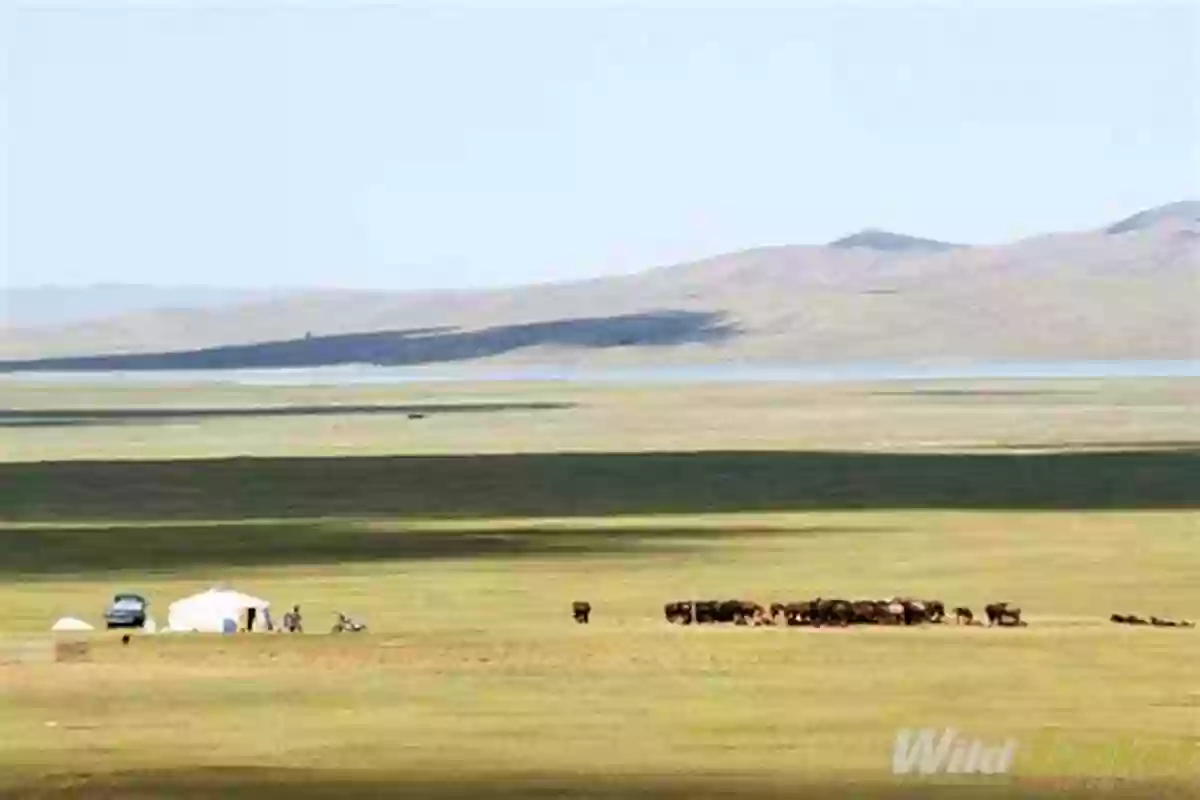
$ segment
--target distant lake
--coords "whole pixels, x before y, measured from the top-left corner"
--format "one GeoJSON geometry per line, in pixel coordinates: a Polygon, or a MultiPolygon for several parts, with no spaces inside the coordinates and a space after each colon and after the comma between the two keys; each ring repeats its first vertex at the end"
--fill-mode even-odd
{"type": "Polygon", "coordinates": [[[918,364],[876,363],[849,363],[818,365],[713,365],[610,368],[563,366],[448,366],[394,367],[363,365],[286,369],[155,371],[39,372],[2,374],[0,380],[11,383],[88,383],[138,385],[205,384],[223,383],[271,386],[394,384],[418,382],[528,382],[697,384],[702,383],[818,383],[927,380],[1200,377],[1200,360],[1154,361],[1114,361],[1000,362],[945,362],[918,364]]]}

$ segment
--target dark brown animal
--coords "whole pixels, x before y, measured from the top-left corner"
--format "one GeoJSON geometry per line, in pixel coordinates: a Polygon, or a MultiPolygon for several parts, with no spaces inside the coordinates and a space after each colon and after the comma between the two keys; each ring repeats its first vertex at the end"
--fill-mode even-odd
{"type": "Polygon", "coordinates": [[[815,611],[813,603],[809,600],[804,602],[774,603],[770,606],[770,615],[777,620],[782,617],[785,624],[789,626],[803,626],[812,625],[815,611]]]}
{"type": "Polygon", "coordinates": [[[881,624],[887,621],[887,604],[874,600],[856,600],[851,603],[852,614],[851,619],[852,624],[881,624]]]}
{"type": "Polygon", "coordinates": [[[841,599],[831,599],[817,598],[814,602],[815,606],[813,624],[817,626],[832,625],[843,627],[850,625],[853,617],[853,607],[848,601],[841,599]]]}
{"type": "Polygon", "coordinates": [[[939,600],[924,600],[926,612],[926,619],[929,623],[939,624],[943,622],[946,616],[945,604],[939,600]]]}
{"type": "Polygon", "coordinates": [[[989,622],[989,627],[993,625],[1016,627],[1023,627],[1027,625],[1020,619],[1021,609],[1010,605],[1006,602],[988,604],[986,610],[989,622]]]}
{"type": "Polygon", "coordinates": [[[902,620],[905,625],[913,625],[922,623],[928,620],[928,607],[924,602],[910,597],[901,597],[888,599],[889,604],[899,604],[902,610],[902,620]]]}
{"type": "Polygon", "coordinates": [[[673,624],[691,624],[694,618],[693,605],[691,601],[676,601],[665,604],[664,609],[664,614],[667,621],[673,624]]]}
{"type": "Polygon", "coordinates": [[[589,602],[583,601],[575,601],[572,605],[573,616],[575,621],[580,624],[588,624],[591,610],[591,606],[589,602]]]}
{"type": "Polygon", "coordinates": [[[972,611],[969,607],[961,606],[954,609],[956,624],[964,624],[971,625],[974,619],[972,611]]]}
{"type": "Polygon", "coordinates": [[[762,606],[751,601],[733,600],[727,600],[718,605],[718,621],[725,622],[732,622],[739,625],[746,625],[765,612],[762,606]]]}

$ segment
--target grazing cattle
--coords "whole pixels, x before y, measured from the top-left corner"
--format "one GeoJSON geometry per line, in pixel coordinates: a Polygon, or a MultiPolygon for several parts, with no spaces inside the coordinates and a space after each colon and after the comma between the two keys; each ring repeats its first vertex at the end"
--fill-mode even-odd
{"type": "Polygon", "coordinates": [[[873,600],[856,600],[851,603],[851,622],[855,624],[880,624],[886,621],[887,613],[886,604],[873,600]]]}
{"type": "Polygon", "coordinates": [[[694,621],[699,624],[706,624],[720,621],[721,602],[717,601],[695,601],[693,605],[694,615],[694,621]]]}
{"type": "Polygon", "coordinates": [[[738,600],[704,600],[702,601],[678,601],[665,604],[664,615],[669,622],[687,624],[733,623],[739,625],[760,624],[769,624],[767,609],[755,602],[738,600]]]}
{"type": "Polygon", "coordinates": [[[884,599],[878,601],[877,606],[879,613],[879,620],[881,624],[890,625],[904,625],[904,604],[892,598],[884,599]]]}
{"type": "Polygon", "coordinates": [[[1134,614],[1126,615],[1115,613],[1110,616],[1110,621],[1121,624],[1138,625],[1150,625],[1171,626],[1167,620],[1163,620],[1152,616],[1149,621],[1134,614]]]}
{"type": "Polygon", "coordinates": [[[744,625],[764,612],[761,606],[751,601],[727,600],[719,603],[717,609],[717,621],[724,622],[732,622],[739,625],[744,625]]]}
{"type": "Polygon", "coordinates": [[[1186,620],[1177,621],[1151,616],[1150,621],[1151,625],[1162,627],[1178,627],[1187,628],[1194,627],[1194,623],[1186,620]]]}
{"type": "Polygon", "coordinates": [[[575,601],[572,605],[573,616],[576,622],[582,624],[588,624],[591,608],[590,603],[585,601],[575,601]]]}
{"type": "Polygon", "coordinates": [[[971,625],[974,619],[972,611],[969,607],[961,606],[954,609],[956,624],[964,624],[971,625]]]}
{"type": "Polygon", "coordinates": [[[694,617],[693,604],[689,601],[677,601],[665,604],[664,609],[664,614],[668,623],[679,624],[692,624],[694,617]]]}
{"type": "Polygon", "coordinates": [[[943,602],[939,600],[928,600],[924,602],[926,610],[926,617],[927,621],[936,624],[943,622],[946,615],[945,606],[943,602]]]}
{"type": "Polygon", "coordinates": [[[923,623],[927,618],[927,607],[923,602],[918,600],[907,599],[902,601],[904,609],[904,621],[905,625],[913,625],[923,623]]]}
{"type": "Polygon", "coordinates": [[[815,606],[810,600],[803,602],[775,603],[770,606],[770,615],[777,619],[782,616],[786,626],[797,626],[812,625],[815,614],[815,606]]]}
{"type": "Polygon", "coordinates": [[[989,622],[989,627],[993,625],[1006,626],[1016,626],[1023,627],[1027,624],[1020,619],[1021,609],[1010,606],[1007,602],[991,603],[985,608],[989,622]]]}
{"type": "Polygon", "coordinates": [[[919,624],[927,620],[928,616],[928,608],[924,602],[911,598],[906,597],[902,598],[893,597],[888,599],[889,606],[899,605],[901,609],[903,623],[906,625],[912,625],[919,624]]]}
{"type": "Polygon", "coordinates": [[[848,626],[851,622],[853,617],[853,607],[848,601],[840,599],[830,599],[816,598],[813,621],[815,626],[834,625],[842,627],[848,626]]]}

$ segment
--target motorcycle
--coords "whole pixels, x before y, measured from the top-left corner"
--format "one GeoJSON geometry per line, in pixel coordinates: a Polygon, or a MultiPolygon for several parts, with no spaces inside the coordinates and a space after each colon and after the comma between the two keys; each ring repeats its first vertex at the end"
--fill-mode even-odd
{"type": "Polygon", "coordinates": [[[333,625],[331,633],[352,632],[363,632],[367,630],[367,626],[363,623],[359,622],[344,614],[337,612],[337,622],[333,625]]]}

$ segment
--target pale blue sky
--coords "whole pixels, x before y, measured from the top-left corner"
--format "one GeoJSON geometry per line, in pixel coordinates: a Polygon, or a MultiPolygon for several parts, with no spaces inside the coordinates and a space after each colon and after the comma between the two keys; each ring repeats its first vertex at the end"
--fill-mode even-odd
{"type": "Polygon", "coordinates": [[[320,285],[396,288],[509,284],[617,273],[758,245],[824,242],[866,226],[964,242],[992,243],[1051,230],[1098,226],[1146,207],[1200,194],[1200,11],[1192,7],[1069,3],[1050,11],[948,6],[766,9],[425,9],[393,3],[253,3],[253,8],[161,2],[26,4],[11,10],[0,43],[9,52],[7,125],[0,129],[8,153],[7,258],[0,266],[10,284],[130,282],[243,286],[320,285]]]}

